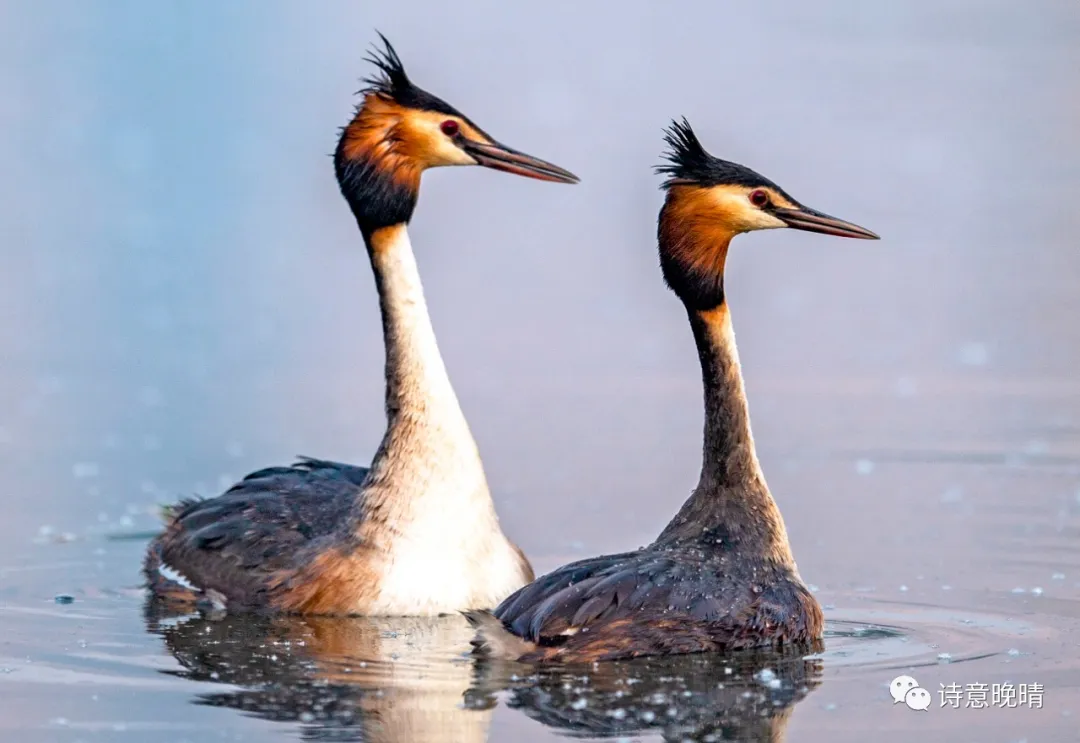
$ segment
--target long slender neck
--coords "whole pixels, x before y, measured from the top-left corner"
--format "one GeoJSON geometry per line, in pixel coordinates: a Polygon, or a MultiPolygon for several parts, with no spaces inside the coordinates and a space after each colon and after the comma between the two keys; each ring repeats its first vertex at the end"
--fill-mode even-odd
{"type": "Polygon", "coordinates": [[[705,414],[702,463],[699,481],[693,493],[656,541],[662,543],[693,542],[765,557],[782,564],[794,564],[781,514],[767,487],[755,450],[747,402],[731,318],[723,288],[723,270],[726,259],[727,243],[712,246],[715,273],[705,281],[703,276],[671,263],[664,268],[670,284],[687,290],[681,295],[687,309],[702,369],[705,414]]]}
{"type": "Polygon", "coordinates": [[[378,229],[365,236],[379,294],[386,353],[386,412],[389,426],[372,464],[369,483],[375,485],[366,496],[365,510],[382,509],[403,518],[415,515],[409,508],[426,497],[472,498],[479,494],[489,504],[487,486],[477,448],[449,378],[435,338],[415,260],[404,223],[378,229]]]}
{"type": "Polygon", "coordinates": [[[705,417],[702,464],[698,490],[742,489],[748,492],[767,491],[753,441],[749,412],[730,313],[726,302],[710,310],[687,310],[702,369],[704,388],[705,417]]]}
{"type": "Polygon", "coordinates": [[[414,163],[399,157],[386,144],[395,117],[383,115],[385,102],[370,94],[340,138],[335,154],[335,170],[342,194],[351,208],[368,250],[380,300],[386,355],[386,395],[387,431],[373,460],[362,498],[355,504],[360,522],[392,531],[420,518],[438,518],[448,509],[465,510],[462,503],[472,503],[481,511],[493,511],[479,453],[452,387],[436,341],[406,226],[417,204],[421,171],[414,163]]]}
{"type": "Polygon", "coordinates": [[[379,229],[368,239],[369,251],[379,297],[386,354],[386,404],[388,420],[391,426],[408,419],[460,428],[465,422],[440,353],[426,303],[418,269],[405,224],[379,229]]]}

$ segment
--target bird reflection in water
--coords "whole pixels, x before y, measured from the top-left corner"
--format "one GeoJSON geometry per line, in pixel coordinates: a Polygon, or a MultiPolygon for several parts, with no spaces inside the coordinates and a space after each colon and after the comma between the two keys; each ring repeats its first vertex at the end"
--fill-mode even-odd
{"type": "Polygon", "coordinates": [[[487,741],[492,714],[499,700],[558,733],[587,738],[649,733],[674,741],[781,741],[793,706],[820,684],[821,660],[791,653],[745,652],[727,656],[704,655],[646,659],[540,670],[516,663],[476,661],[467,655],[473,632],[461,616],[397,618],[162,616],[147,608],[147,630],[160,636],[182,668],[165,672],[195,681],[220,683],[230,688],[196,694],[194,704],[234,709],[257,718],[299,725],[300,740],[337,741],[464,743],[487,741]]]}
{"type": "Polygon", "coordinates": [[[793,707],[821,683],[822,661],[788,652],[769,651],[745,652],[727,656],[713,655],[675,656],[596,664],[575,670],[567,667],[543,669],[540,674],[512,685],[507,705],[561,734],[577,738],[604,738],[646,734],[657,735],[664,741],[713,743],[721,741],[782,742],[793,707]]]}
{"type": "Polygon", "coordinates": [[[299,724],[301,740],[388,743],[415,741],[478,743],[486,741],[494,702],[478,698],[485,708],[466,709],[462,706],[477,677],[474,663],[466,656],[472,632],[460,615],[436,617],[279,617],[191,615],[165,618],[147,608],[147,631],[159,635],[182,668],[165,672],[192,680],[228,684],[233,688],[196,694],[195,705],[231,708],[262,719],[299,724]]]}

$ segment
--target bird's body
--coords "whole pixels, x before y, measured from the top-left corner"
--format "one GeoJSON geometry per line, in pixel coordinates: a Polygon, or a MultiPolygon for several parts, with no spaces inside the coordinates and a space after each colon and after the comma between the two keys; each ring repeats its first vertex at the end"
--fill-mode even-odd
{"type": "Polygon", "coordinates": [[[769,491],[756,455],[731,318],[724,292],[723,277],[729,243],[737,233],[786,225],[853,237],[874,238],[870,232],[803,207],[768,180],[746,168],[708,156],[685,121],[671,129],[666,201],[659,219],[660,258],[665,280],[685,305],[697,347],[705,390],[703,463],[698,485],[682,508],[653,543],[636,551],[581,560],[544,575],[507,598],[494,612],[471,612],[466,615],[479,631],[474,643],[479,653],[528,662],[579,663],[647,656],[771,647],[808,646],[822,637],[823,611],[799,575],[779,509],[769,491]]]}
{"type": "MultiPolygon", "coordinates": [[[[508,651],[492,653],[524,662],[593,662],[645,656],[723,651],[768,645],[800,645],[819,638],[823,624],[820,608],[795,571],[783,566],[752,567],[735,555],[717,555],[708,544],[666,546],[654,544],[637,551],[582,560],[545,575],[508,599],[494,614],[501,626],[489,625],[476,642],[482,654],[491,643],[503,642],[508,651]]],[[[484,613],[470,613],[475,623],[484,613]]]]}
{"type": "Polygon", "coordinates": [[[153,596],[175,603],[206,603],[233,611],[269,611],[312,614],[429,615],[491,606],[534,577],[527,559],[500,529],[478,450],[449,379],[435,337],[406,226],[415,207],[422,171],[440,165],[483,165],[546,180],[573,182],[577,179],[557,167],[501,146],[449,105],[412,85],[388,43],[384,54],[374,59],[384,76],[373,81],[353,119],[343,131],[334,160],[338,180],[364,237],[379,293],[386,351],[386,434],[369,468],[317,460],[255,472],[216,499],[183,502],[171,509],[166,529],[150,546],[143,569],[153,596]]]}

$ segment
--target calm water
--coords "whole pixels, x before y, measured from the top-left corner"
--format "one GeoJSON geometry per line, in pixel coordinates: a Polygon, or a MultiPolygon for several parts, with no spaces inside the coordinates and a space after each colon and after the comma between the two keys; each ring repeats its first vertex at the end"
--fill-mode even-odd
{"type": "Polygon", "coordinates": [[[1076,741],[1080,711],[1080,210],[1080,6],[1067,0],[766,3],[546,3],[529,12],[498,3],[318,2],[0,2],[0,464],[0,739],[24,741],[551,741],[565,735],[633,740],[946,741],[1076,741]],[[728,280],[762,461],[785,516],[803,577],[813,584],[831,622],[824,652],[811,658],[697,658],[544,674],[470,664],[461,621],[171,621],[143,614],[137,566],[158,504],[188,493],[211,494],[249,470],[304,454],[367,462],[382,433],[382,346],[371,272],[326,158],[350,110],[374,27],[391,36],[413,77],[508,143],[572,168],[584,181],[570,189],[473,169],[431,174],[412,230],[444,354],[484,455],[505,527],[543,570],[573,558],[647,543],[689,494],[699,467],[700,379],[683,311],[659,280],[654,241],[661,126],[685,113],[713,152],[758,168],[806,203],[879,231],[880,244],[774,232],[737,241],[728,280]],[[1043,708],[940,708],[940,684],[1042,684],[1043,708]],[[892,704],[887,683],[905,672],[934,694],[927,713],[892,704]]]}

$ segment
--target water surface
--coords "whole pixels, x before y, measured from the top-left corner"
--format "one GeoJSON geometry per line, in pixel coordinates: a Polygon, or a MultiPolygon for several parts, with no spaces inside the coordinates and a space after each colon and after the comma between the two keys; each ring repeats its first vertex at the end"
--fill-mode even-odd
{"type": "Polygon", "coordinates": [[[341,740],[546,741],[566,736],[641,739],[1052,741],[1075,740],[1080,710],[1080,260],[1078,248],[1080,8],[1068,2],[755,3],[548,3],[527,11],[492,2],[386,4],[254,2],[53,2],[0,4],[0,256],[0,457],[6,478],[0,538],[0,736],[23,741],[341,740]],[[370,268],[326,157],[351,109],[375,27],[391,36],[413,77],[509,144],[567,166],[584,180],[570,189],[468,168],[430,174],[412,232],[444,355],[482,451],[505,529],[541,567],[649,542],[692,489],[700,460],[700,376],[684,313],[659,278],[654,242],[661,126],[685,114],[713,152],[759,169],[807,204],[873,228],[880,244],[778,232],[739,239],[727,281],[763,465],[784,514],[801,571],[827,609],[826,648],[812,658],[681,659],[551,673],[477,667],[463,658],[469,636],[461,622],[254,621],[145,617],[137,583],[144,538],[117,538],[155,529],[157,504],[191,493],[210,495],[250,470],[303,454],[367,462],[383,431],[381,338],[370,268]],[[1043,684],[1043,708],[940,709],[936,693],[947,684],[1043,684]],[[906,672],[935,694],[926,713],[893,704],[886,684],[906,672]]]}

